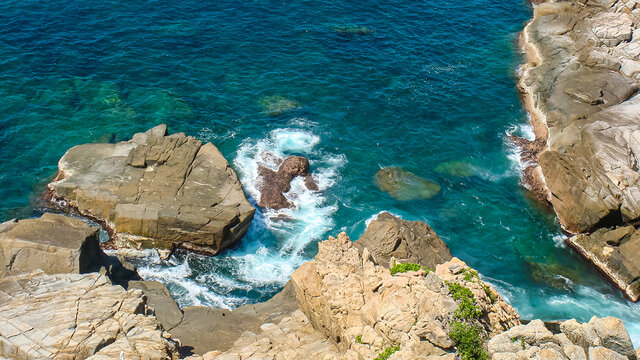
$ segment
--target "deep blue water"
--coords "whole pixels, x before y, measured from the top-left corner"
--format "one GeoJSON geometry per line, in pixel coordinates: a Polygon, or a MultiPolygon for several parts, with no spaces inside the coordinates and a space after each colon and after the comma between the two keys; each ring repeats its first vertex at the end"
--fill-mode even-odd
{"type": "Polygon", "coordinates": [[[182,254],[165,263],[152,255],[139,261],[143,275],[164,281],[183,306],[197,304],[232,307],[269,298],[280,289],[294,268],[314,255],[319,240],[344,230],[355,240],[364,230],[366,221],[384,209],[410,220],[426,220],[447,243],[453,254],[479,270],[520,312],[523,318],[561,319],[611,315],[623,317],[636,343],[640,342],[640,312],[562,243],[555,216],[529,199],[520,185],[517,157],[505,139],[508,132],[527,134],[526,119],[515,90],[515,69],[520,64],[516,36],[532,13],[527,3],[490,0],[455,2],[393,0],[385,2],[287,1],[21,1],[7,0],[0,15],[0,195],[0,220],[38,215],[42,210],[41,193],[56,171],[58,159],[73,145],[89,142],[120,141],[160,123],[217,145],[237,170],[248,194],[256,199],[255,168],[264,158],[300,154],[309,157],[322,192],[305,191],[298,182],[292,189],[297,208],[287,212],[288,221],[273,221],[274,213],[259,214],[243,244],[214,259],[182,254]],[[373,176],[383,166],[398,166],[441,185],[441,191],[431,199],[398,201],[378,189],[373,176]],[[288,111],[272,115],[266,108],[275,95],[299,105],[288,111]],[[439,164],[461,160],[472,174],[450,174],[439,164]]]}

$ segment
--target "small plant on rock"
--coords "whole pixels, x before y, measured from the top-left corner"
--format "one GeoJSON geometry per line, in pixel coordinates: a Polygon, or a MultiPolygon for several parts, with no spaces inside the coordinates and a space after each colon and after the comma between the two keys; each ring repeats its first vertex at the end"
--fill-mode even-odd
{"type": "Polygon", "coordinates": [[[470,324],[462,322],[454,322],[450,324],[450,329],[449,336],[455,344],[462,359],[463,360],[487,360],[488,356],[485,350],[484,350],[482,341],[480,337],[480,333],[478,328],[470,324]]]}
{"type": "Polygon", "coordinates": [[[390,346],[386,348],[380,353],[378,355],[374,360],[388,360],[390,356],[399,350],[399,345],[394,345],[396,346],[390,346]]]}
{"type": "Polygon", "coordinates": [[[362,344],[362,335],[357,335],[355,339],[358,344],[362,344]]]}
{"type": "Polygon", "coordinates": [[[496,296],[491,289],[487,284],[483,284],[482,286],[485,293],[489,299],[491,303],[492,304],[493,304],[497,301],[497,297],[496,296]]]}
{"type": "Polygon", "coordinates": [[[460,273],[464,275],[464,279],[469,282],[473,282],[479,279],[479,277],[478,272],[470,268],[466,268],[461,271],[462,272],[460,273]]]}
{"type": "Polygon", "coordinates": [[[396,263],[390,268],[390,272],[392,276],[398,273],[402,273],[410,271],[418,271],[422,269],[426,271],[428,273],[432,270],[418,264],[412,263],[396,263]]]}

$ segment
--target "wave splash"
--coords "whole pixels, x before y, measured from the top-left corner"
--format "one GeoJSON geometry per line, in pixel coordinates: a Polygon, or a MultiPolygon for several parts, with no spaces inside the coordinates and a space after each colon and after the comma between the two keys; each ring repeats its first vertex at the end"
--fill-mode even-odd
{"type": "Polygon", "coordinates": [[[263,166],[276,170],[280,161],[290,155],[303,155],[309,159],[312,175],[320,190],[314,191],[307,189],[302,178],[295,178],[291,184],[291,190],[284,195],[293,204],[293,208],[277,210],[267,209],[258,209],[251,226],[239,246],[214,257],[206,257],[189,253],[179,253],[166,262],[150,251],[143,264],[138,261],[139,271],[145,279],[162,281],[168,287],[181,307],[201,305],[232,309],[247,303],[265,300],[275,294],[289,279],[290,274],[300,265],[311,258],[313,244],[320,240],[336,225],[332,217],[338,209],[338,205],[327,200],[326,191],[339,180],[339,170],[346,162],[344,155],[335,155],[319,149],[320,137],[307,129],[304,122],[299,119],[291,123],[292,127],[273,130],[263,139],[245,139],[238,148],[233,164],[251,201],[255,205],[260,195],[261,179],[258,174],[258,167],[263,166]]]}

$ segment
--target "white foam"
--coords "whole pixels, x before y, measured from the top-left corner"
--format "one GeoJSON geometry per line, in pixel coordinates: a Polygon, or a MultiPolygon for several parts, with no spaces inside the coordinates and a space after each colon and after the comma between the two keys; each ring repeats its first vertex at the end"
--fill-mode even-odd
{"type": "Polygon", "coordinates": [[[332,217],[338,209],[337,204],[329,203],[324,192],[339,180],[339,170],[347,161],[343,155],[330,154],[318,148],[321,138],[309,130],[312,124],[305,123],[304,119],[295,119],[290,122],[290,127],[271,131],[262,139],[247,139],[240,145],[233,163],[243,185],[254,205],[259,198],[261,181],[258,170],[260,166],[276,170],[282,160],[290,155],[303,154],[309,159],[313,177],[318,186],[318,191],[309,190],[304,183],[304,179],[298,177],[292,181],[290,191],[284,195],[294,206],[289,209],[274,210],[268,209],[257,211],[251,226],[243,239],[240,247],[212,258],[199,258],[191,253],[180,263],[173,258],[165,263],[156,256],[139,269],[144,278],[155,279],[167,284],[181,306],[204,305],[226,308],[234,308],[248,301],[247,294],[264,291],[272,291],[284,285],[294,270],[308,259],[304,250],[312,243],[323,239],[335,224],[332,217]],[[188,261],[197,261],[199,270],[193,272],[188,261]]]}
{"type": "Polygon", "coordinates": [[[566,237],[562,234],[556,234],[558,235],[554,235],[552,239],[554,243],[554,245],[558,248],[566,248],[566,244],[565,241],[566,237]]]}

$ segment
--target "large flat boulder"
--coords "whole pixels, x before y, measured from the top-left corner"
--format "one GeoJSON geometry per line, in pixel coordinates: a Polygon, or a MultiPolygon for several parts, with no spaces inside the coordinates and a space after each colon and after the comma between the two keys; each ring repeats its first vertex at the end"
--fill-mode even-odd
{"type": "Polygon", "coordinates": [[[175,346],[165,338],[155,318],[147,315],[145,298],[140,290],[125,291],[122,287],[112,285],[106,277],[97,273],[48,275],[40,272],[5,277],[0,282],[0,357],[15,359],[91,359],[95,360],[112,359],[175,359],[175,346]]]}
{"type": "Polygon", "coordinates": [[[80,219],[56,214],[47,213],[37,219],[13,220],[0,224],[0,271],[11,272],[19,271],[28,272],[39,269],[49,274],[66,273],[84,273],[98,270],[101,263],[101,252],[99,248],[98,228],[90,226],[80,219]]]}
{"type": "Polygon", "coordinates": [[[431,269],[442,263],[449,261],[452,257],[448,248],[432,228],[422,221],[407,221],[394,216],[384,211],[368,225],[364,234],[353,244],[360,249],[367,248],[375,263],[384,267],[388,268],[392,257],[402,263],[416,263],[431,269]]]}
{"type": "Polygon", "coordinates": [[[160,125],[144,133],[136,133],[131,140],[112,144],[86,144],[73,147],[59,160],[57,178],[48,185],[53,199],[103,223],[112,233],[116,247],[172,249],[177,247],[212,255],[236,243],[244,234],[249,226],[255,211],[246,198],[236,174],[216,147],[210,143],[203,144],[199,140],[181,133],[167,135],[166,125],[160,125]]]}

